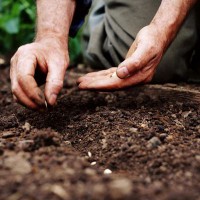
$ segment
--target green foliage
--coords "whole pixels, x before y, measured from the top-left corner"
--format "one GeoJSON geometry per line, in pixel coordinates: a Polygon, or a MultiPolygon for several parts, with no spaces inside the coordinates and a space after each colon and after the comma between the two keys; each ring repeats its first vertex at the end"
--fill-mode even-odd
{"type": "Polygon", "coordinates": [[[69,43],[69,50],[70,60],[71,64],[77,64],[77,62],[82,62],[82,53],[81,44],[80,44],[81,42],[82,28],[77,34],[75,38],[70,38],[69,43]]]}
{"type": "Polygon", "coordinates": [[[1,54],[5,54],[14,51],[21,45],[29,42],[33,40],[34,36],[35,18],[35,2],[32,0],[20,0],[16,1],[10,0],[0,0],[0,52],[1,54]]]}
{"type": "MultiPolygon", "coordinates": [[[[20,0],[16,1],[10,0],[0,0],[0,54],[6,55],[7,54],[13,53],[18,47],[24,44],[32,42],[34,38],[35,34],[35,30],[36,10],[35,1],[33,0],[20,0]]],[[[70,56],[72,63],[76,63],[77,58],[80,58],[81,51],[80,44],[81,31],[80,31],[77,36],[77,37],[70,39],[70,45],[69,43],[70,52],[70,56]]]]}

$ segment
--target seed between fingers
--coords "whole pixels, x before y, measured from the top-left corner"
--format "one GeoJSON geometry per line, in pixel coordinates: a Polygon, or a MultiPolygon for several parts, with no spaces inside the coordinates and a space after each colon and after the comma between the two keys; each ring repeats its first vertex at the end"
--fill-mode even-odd
{"type": "Polygon", "coordinates": [[[115,71],[114,73],[110,75],[110,78],[118,76],[117,75],[115,71]]]}

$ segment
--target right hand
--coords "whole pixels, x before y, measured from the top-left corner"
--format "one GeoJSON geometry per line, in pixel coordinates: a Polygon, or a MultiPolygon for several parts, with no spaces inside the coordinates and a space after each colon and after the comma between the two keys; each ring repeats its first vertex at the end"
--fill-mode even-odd
{"type": "Polygon", "coordinates": [[[11,82],[11,87],[14,98],[21,104],[32,109],[42,110],[45,106],[45,99],[49,105],[54,105],[56,102],[57,96],[63,86],[64,75],[69,63],[69,58],[68,51],[67,42],[61,40],[56,37],[48,37],[32,43],[25,45],[19,48],[11,60],[11,68],[10,72],[11,82]],[[39,71],[44,74],[45,80],[39,80],[40,82],[43,81],[45,84],[45,88],[44,95],[39,86],[34,76],[36,71],[39,71]]]}
{"type": "Polygon", "coordinates": [[[112,68],[98,72],[89,73],[82,77],[78,79],[79,89],[101,90],[113,90],[120,89],[141,84],[147,83],[151,81],[153,77],[157,67],[163,55],[166,48],[166,39],[165,32],[160,32],[155,25],[150,25],[141,29],[137,35],[136,39],[132,44],[130,48],[124,61],[117,67],[112,68]]]}

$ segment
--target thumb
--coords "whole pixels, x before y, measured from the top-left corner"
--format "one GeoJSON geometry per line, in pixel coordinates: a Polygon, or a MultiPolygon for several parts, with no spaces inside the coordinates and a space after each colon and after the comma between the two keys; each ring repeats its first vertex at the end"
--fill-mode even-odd
{"type": "Polygon", "coordinates": [[[49,63],[48,66],[48,71],[45,88],[45,96],[48,103],[48,104],[53,105],[56,103],[57,97],[59,93],[63,86],[64,77],[67,65],[62,64],[61,66],[60,63],[49,63]]]}
{"type": "Polygon", "coordinates": [[[150,59],[150,56],[145,46],[143,46],[141,45],[134,49],[134,52],[130,47],[129,53],[128,51],[127,58],[118,66],[117,71],[117,76],[122,79],[126,78],[130,76],[138,71],[146,65],[150,59]]]}

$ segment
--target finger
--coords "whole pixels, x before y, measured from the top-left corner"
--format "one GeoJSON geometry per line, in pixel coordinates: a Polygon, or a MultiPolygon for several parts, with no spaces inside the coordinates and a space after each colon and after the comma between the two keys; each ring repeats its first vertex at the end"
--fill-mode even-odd
{"type": "Polygon", "coordinates": [[[115,89],[119,89],[121,84],[122,84],[123,80],[118,78],[116,74],[115,73],[115,76],[112,75],[116,72],[116,67],[112,72],[106,75],[99,75],[97,74],[92,77],[87,77],[87,76],[83,78],[79,85],[79,88],[82,89],[99,89],[108,90],[115,89]]]}
{"type": "Polygon", "coordinates": [[[30,100],[19,86],[17,86],[12,90],[13,93],[13,97],[16,102],[22,105],[27,107],[27,106],[32,109],[35,110],[41,109],[40,108],[37,104],[30,100]]]}
{"type": "Polygon", "coordinates": [[[135,73],[141,69],[145,66],[147,65],[147,64],[154,56],[151,55],[148,51],[147,47],[141,45],[137,47],[137,48],[134,52],[134,53],[118,66],[117,72],[117,76],[122,79],[130,76],[135,73]]]}
{"type": "Polygon", "coordinates": [[[57,99],[57,95],[58,95],[63,86],[63,82],[65,73],[66,71],[67,65],[65,62],[57,61],[52,61],[48,63],[48,71],[46,83],[45,88],[45,96],[47,100],[48,104],[53,105],[55,104],[57,99]]]}
{"type": "Polygon", "coordinates": [[[95,79],[97,77],[102,76],[106,76],[111,74],[115,72],[117,69],[118,68],[114,67],[106,70],[103,70],[96,72],[89,73],[79,78],[77,81],[78,85],[81,81],[82,82],[86,80],[95,79]]]}
{"type": "Polygon", "coordinates": [[[149,81],[152,76],[152,69],[149,70],[144,73],[140,71],[139,71],[134,75],[125,79],[120,79],[116,76],[110,77],[112,76],[101,76],[97,77],[94,79],[86,79],[79,84],[79,88],[82,89],[95,90],[93,89],[104,90],[114,90],[123,88],[136,85],[140,83],[144,83],[147,81],[149,81]]]}
{"type": "Polygon", "coordinates": [[[117,80],[110,80],[110,78],[104,77],[99,77],[95,79],[88,79],[81,82],[78,87],[81,89],[87,89],[91,90],[96,89],[104,90],[119,89],[118,85],[119,86],[120,85],[119,81],[121,80],[115,81],[117,80]]]}
{"type": "Polygon", "coordinates": [[[17,71],[16,73],[17,65],[17,57],[15,54],[11,60],[10,76],[11,80],[11,88],[13,95],[14,101],[21,104],[22,105],[27,106],[32,109],[38,109],[38,105],[32,101],[28,98],[27,97],[26,95],[19,85],[17,79],[17,71]]]}
{"type": "MultiPolygon", "coordinates": [[[[19,84],[19,85],[28,99],[36,104],[41,107],[44,107],[45,103],[45,98],[43,93],[38,86],[34,78],[35,68],[36,70],[37,61],[35,57],[34,56],[31,56],[27,57],[23,58],[25,59],[20,59],[17,64],[17,81],[19,84]]],[[[28,104],[27,106],[29,106],[28,104]]]]}

